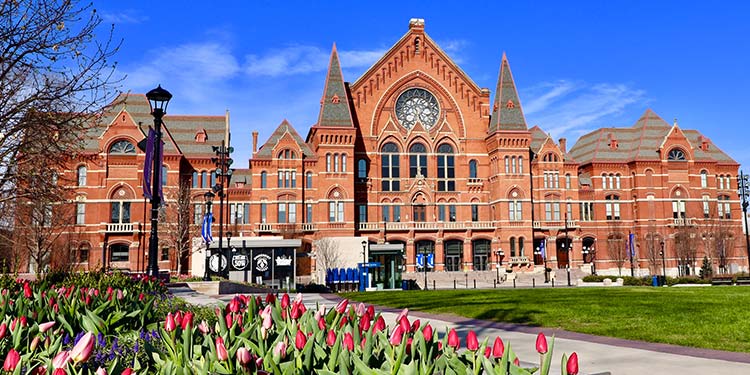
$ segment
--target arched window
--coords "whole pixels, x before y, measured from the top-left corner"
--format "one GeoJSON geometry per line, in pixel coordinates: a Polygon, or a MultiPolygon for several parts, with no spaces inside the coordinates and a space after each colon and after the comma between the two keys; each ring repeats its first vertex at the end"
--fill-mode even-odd
{"type": "Polygon", "coordinates": [[[340,160],[338,152],[333,155],[334,168],[334,172],[338,172],[340,171],[339,167],[340,160]]]}
{"type": "Polygon", "coordinates": [[[518,157],[518,162],[519,174],[523,174],[523,157],[521,156],[518,157]]]}
{"type": "Polygon", "coordinates": [[[462,254],[463,246],[463,240],[449,240],[444,242],[444,248],[445,270],[450,272],[461,271],[461,264],[463,256],[462,254]]]}
{"type": "Polygon", "coordinates": [[[332,156],[329,152],[327,155],[326,153],[326,172],[331,172],[331,160],[332,156]]]}
{"type": "Polygon", "coordinates": [[[121,140],[114,143],[110,146],[109,153],[112,154],[135,154],[136,152],[135,148],[133,144],[126,140],[121,140]]]}
{"type": "Polygon", "coordinates": [[[400,191],[399,153],[399,148],[393,143],[387,143],[381,147],[381,165],[382,191],[400,191]]]}
{"type": "Polygon", "coordinates": [[[313,186],[313,173],[308,171],[307,173],[306,171],[306,188],[311,189],[313,186]]]}
{"type": "Polygon", "coordinates": [[[455,191],[455,178],[453,149],[451,145],[444,143],[439,146],[437,150],[438,154],[438,191],[455,191]]]}
{"type": "Polygon", "coordinates": [[[346,172],[347,170],[347,155],[345,154],[341,154],[341,172],[346,172]]]}
{"type": "Polygon", "coordinates": [[[517,161],[515,156],[514,156],[512,157],[511,158],[511,170],[513,174],[517,174],[517,161]]]}
{"type": "Polygon", "coordinates": [[[670,161],[686,161],[686,155],[684,151],[679,148],[675,148],[669,151],[667,160],[670,161]]]}
{"type": "Polygon", "coordinates": [[[427,177],[427,160],[426,149],[424,145],[420,143],[416,143],[411,146],[409,150],[410,168],[410,177],[414,178],[419,175],[423,177],[427,177]]]}
{"type": "Polygon", "coordinates": [[[490,240],[481,239],[479,240],[475,240],[472,242],[473,258],[473,267],[475,271],[484,271],[488,270],[488,267],[490,255],[490,240]]]}
{"type": "Polygon", "coordinates": [[[518,255],[521,257],[525,256],[524,255],[524,237],[519,237],[518,240],[518,255]]]}
{"type": "Polygon", "coordinates": [[[211,187],[215,186],[216,184],[216,177],[217,179],[216,171],[212,171],[211,174],[211,179],[210,183],[211,187]]]}
{"type": "Polygon", "coordinates": [[[508,174],[510,173],[509,160],[509,156],[505,156],[504,159],[505,173],[508,174]]]}
{"type": "Polygon", "coordinates": [[[197,171],[194,171],[192,175],[192,188],[198,188],[199,184],[199,175],[197,171]]]}
{"type": "Polygon", "coordinates": [[[209,187],[209,183],[206,171],[202,171],[201,174],[202,188],[207,188],[209,187]]]}
{"type": "Polygon", "coordinates": [[[615,177],[615,189],[621,189],[621,175],[619,174],[618,173],[615,177]]]}
{"type": "Polygon", "coordinates": [[[264,189],[267,188],[267,173],[266,171],[262,171],[260,177],[260,188],[264,189]]]}
{"type": "Polygon", "coordinates": [[[469,178],[477,178],[477,161],[473,159],[469,161],[469,178]]]}
{"type": "Polygon", "coordinates": [[[77,185],[80,186],[86,186],[87,182],[87,167],[85,166],[79,166],[77,169],[77,185]]]}
{"type": "Polygon", "coordinates": [[[705,170],[701,171],[700,181],[701,185],[701,188],[707,188],[707,172],[708,171],[705,170]]]}
{"type": "Polygon", "coordinates": [[[359,159],[357,164],[358,164],[357,170],[358,176],[359,179],[362,180],[367,178],[367,161],[364,159],[359,159]]]}
{"type": "Polygon", "coordinates": [[[510,237],[509,241],[510,249],[510,256],[513,257],[517,256],[516,253],[516,238],[514,237],[510,237]]]}
{"type": "MultiPolygon", "coordinates": [[[[424,266],[428,256],[432,257],[434,263],[434,256],[435,242],[428,240],[421,240],[415,242],[415,263],[419,272],[425,272],[424,266]],[[417,262],[416,255],[421,254],[422,262],[417,262]]],[[[434,271],[434,267],[429,267],[429,261],[426,271],[434,271]]]]}

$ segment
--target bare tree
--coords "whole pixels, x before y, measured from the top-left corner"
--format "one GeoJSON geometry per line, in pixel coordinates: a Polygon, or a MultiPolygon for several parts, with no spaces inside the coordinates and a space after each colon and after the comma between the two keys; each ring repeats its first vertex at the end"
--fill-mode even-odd
{"type": "Polygon", "coordinates": [[[625,237],[619,227],[620,226],[614,223],[610,225],[610,232],[607,238],[607,250],[610,260],[617,266],[619,275],[621,276],[623,267],[628,257],[625,240],[625,237]]]}
{"type": "Polygon", "coordinates": [[[183,270],[183,266],[192,250],[191,237],[195,235],[198,231],[199,226],[194,221],[192,209],[191,192],[191,182],[187,179],[181,179],[178,187],[165,190],[165,196],[166,206],[164,211],[165,213],[164,229],[169,246],[174,249],[176,268],[177,273],[181,274],[183,270]]]}
{"type": "Polygon", "coordinates": [[[651,276],[659,273],[661,245],[662,236],[657,230],[656,227],[653,223],[649,225],[648,230],[644,238],[645,255],[649,265],[649,269],[651,276]]]}
{"type": "Polygon", "coordinates": [[[327,270],[339,267],[341,261],[341,257],[338,244],[330,238],[325,237],[314,241],[313,251],[313,255],[315,258],[316,266],[316,270],[318,273],[319,279],[323,280],[325,279],[324,275],[327,270]]]}
{"type": "MultiPolygon", "coordinates": [[[[55,168],[61,170],[68,158],[75,157],[93,121],[98,118],[104,105],[115,97],[114,86],[119,80],[114,78],[115,65],[111,60],[120,43],[112,43],[112,30],[102,33],[98,31],[102,20],[91,4],[83,4],[75,0],[18,0],[1,2],[0,11],[0,202],[13,201],[18,197],[29,196],[33,193],[23,189],[37,171],[33,166],[42,161],[47,169],[55,168]]],[[[49,184],[50,181],[37,180],[36,183],[49,184]]]]}
{"type": "Polygon", "coordinates": [[[690,273],[690,268],[693,268],[693,274],[695,274],[695,264],[697,256],[698,243],[697,228],[693,225],[680,225],[675,228],[674,235],[674,243],[675,253],[679,263],[678,271],[680,275],[686,275],[690,273]]]}
{"type": "Polygon", "coordinates": [[[705,231],[700,235],[704,245],[704,251],[706,255],[712,262],[716,261],[718,274],[724,274],[728,272],[728,259],[734,255],[734,236],[735,228],[733,228],[730,220],[712,218],[706,220],[705,231]]]}

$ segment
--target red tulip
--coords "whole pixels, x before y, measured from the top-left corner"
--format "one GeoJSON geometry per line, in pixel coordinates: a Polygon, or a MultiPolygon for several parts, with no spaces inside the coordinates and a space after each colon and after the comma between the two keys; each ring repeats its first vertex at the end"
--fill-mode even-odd
{"type": "Polygon", "coordinates": [[[4,338],[7,332],[7,324],[3,322],[4,323],[0,324],[0,339],[4,338]]]}
{"type": "Polygon", "coordinates": [[[411,328],[411,332],[415,332],[420,328],[421,324],[420,320],[418,319],[417,319],[412,323],[411,328]]]}
{"type": "Polygon", "coordinates": [[[182,325],[183,314],[181,311],[177,311],[174,315],[174,321],[177,327],[182,325]]]}
{"type": "Polygon", "coordinates": [[[138,297],[138,300],[141,301],[145,298],[145,295],[142,293],[140,293],[138,297]]]}
{"type": "Polygon", "coordinates": [[[6,371],[10,372],[14,371],[16,367],[20,361],[20,355],[16,350],[12,348],[7,354],[6,359],[5,358],[3,369],[6,371]]]}
{"type": "Polygon", "coordinates": [[[369,330],[371,325],[371,321],[368,315],[364,313],[364,316],[360,319],[359,328],[361,332],[365,332],[369,330]]]}
{"type": "Polygon", "coordinates": [[[541,332],[540,332],[537,337],[536,342],[536,349],[538,353],[543,354],[547,353],[548,349],[547,343],[545,335],[541,332]]]}
{"type": "Polygon", "coordinates": [[[74,362],[78,363],[85,362],[91,355],[93,351],[95,341],[95,337],[93,333],[88,332],[80,338],[78,342],[70,351],[70,356],[74,362]]]}
{"type": "Polygon", "coordinates": [[[342,314],[346,312],[346,309],[348,305],[348,299],[345,299],[341,301],[336,305],[335,310],[337,313],[342,314]]]}
{"type": "Polygon", "coordinates": [[[375,315],[374,306],[370,305],[368,307],[367,305],[366,313],[368,313],[370,317],[374,317],[375,315]]]}
{"type": "Polygon", "coordinates": [[[364,350],[366,343],[366,336],[362,336],[360,344],[360,348],[364,350]]]}
{"type": "Polygon", "coordinates": [[[568,375],[577,375],[579,370],[578,363],[578,357],[577,355],[574,351],[570,356],[567,361],[566,368],[568,375]]]}
{"type": "Polygon", "coordinates": [[[490,358],[492,353],[492,349],[488,346],[486,348],[485,346],[484,356],[489,359],[490,358]]]}
{"type": "Polygon", "coordinates": [[[250,362],[252,358],[252,356],[250,352],[247,348],[243,347],[241,347],[237,349],[236,355],[237,359],[242,366],[247,366],[250,362]]]}
{"type": "Polygon", "coordinates": [[[348,323],[348,316],[344,316],[341,320],[339,326],[339,328],[341,328],[348,323]]]}
{"type": "Polygon", "coordinates": [[[27,317],[25,316],[21,316],[19,320],[20,323],[22,327],[26,327],[27,325],[27,317]]]}
{"type": "Polygon", "coordinates": [[[120,374],[123,375],[131,375],[133,374],[133,370],[131,368],[127,368],[120,374]]]}
{"type": "Polygon", "coordinates": [[[494,341],[492,349],[492,353],[495,358],[499,358],[503,356],[504,352],[504,344],[500,337],[496,337],[495,341],[494,341]]]}
{"type": "Polygon", "coordinates": [[[326,342],[329,347],[332,347],[335,343],[337,337],[336,332],[332,329],[328,331],[326,339],[326,342]]]}
{"type": "Polygon", "coordinates": [[[520,366],[520,362],[517,356],[516,358],[514,358],[513,362],[515,366],[520,366]]]}
{"type": "Polygon", "coordinates": [[[326,326],[326,322],[324,318],[321,316],[318,320],[318,328],[321,330],[325,330],[326,326]]]}
{"type": "MultiPolygon", "coordinates": [[[[58,368],[53,371],[52,375],[67,375],[67,373],[65,369],[63,368],[58,368]]],[[[123,373],[124,375],[124,372],[123,373]]]]}
{"type": "Polygon", "coordinates": [[[402,332],[406,333],[410,332],[411,326],[410,324],[407,316],[402,316],[399,321],[399,325],[401,328],[402,332]]]}
{"type": "Polygon", "coordinates": [[[167,332],[171,332],[175,330],[176,328],[176,323],[173,315],[170,311],[168,314],[166,318],[164,327],[167,332]]]}
{"type": "Polygon", "coordinates": [[[70,360],[70,355],[68,351],[62,351],[57,354],[53,359],[52,364],[53,368],[57,369],[58,368],[65,368],[70,360]]]}
{"type": "Polygon", "coordinates": [[[43,365],[41,365],[33,370],[33,373],[37,375],[46,375],[47,373],[47,367],[43,365]]]}
{"type": "Polygon", "coordinates": [[[395,327],[395,328],[391,334],[389,341],[391,345],[395,346],[400,345],[403,335],[404,332],[401,326],[402,325],[400,325],[395,327]]]}
{"type": "Polygon", "coordinates": [[[432,340],[433,336],[433,330],[429,323],[425,325],[426,326],[422,329],[422,333],[425,338],[425,340],[430,341],[432,340]]]}
{"type": "Polygon", "coordinates": [[[301,330],[297,330],[295,337],[295,347],[299,350],[301,351],[304,347],[307,341],[307,337],[306,336],[301,330]]]}
{"type": "Polygon", "coordinates": [[[232,313],[228,313],[225,317],[225,322],[227,327],[232,327],[233,320],[232,315],[232,313]]]}
{"type": "Polygon", "coordinates": [[[455,330],[456,329],[451,329],[448,334],[448,346],[455,348],[453,349],[458,349],[460,346],[460,339],[457,334],[455,330]]]}
{"type": "Polygon", "coordinates": [[[351,334],[352,333],[346,332],[343,339],[343,344],[345,348],[349,351],[353,351],[354,347],[353,338],[351,334]]]}
{"type": "Polygon", "coordinates": [[[300,304],[294,303],[293,302],[292,307],[290,313],[290,318],[295,320],[299,318],[302,314],[301,307],[300,309],[300,304]]]}
{"type": "Polygon", "coordinates": [[[217,353],[217,357],[219,361],[224,361],[228,359],[228,353],[224,343],[224,341],[222,337],[217,337],[215,340],[216,351],[217,353]]]}
{"type": "Polygon", "coordinates": [[[181,327],[184,331],[192,327],[193,323],[194,313],[191,311],[187,311],[182,318],[181,327]]]}
{"type": "Polygon", "coordinates": [[[282,309],[285,309],[289,307],[290,303],[290,298],[288,294],[286,293],[284,293],[281,299],[281,305],[282,309]]]}
{"type": "Polygon", "coordinates": [[[381,316],[379,316],[374,325],[373,332],[374,333],[376,333],[385,329],[386,325],[383,317],[381,316]]]}
{"type": "Polygon", "coordinates": [[[276,298],[274,294],[268,293],[266,297],[265,302],[268,304],[273,304],[276,300],[276,298]]]}
{"type": "Polygon", "coordinates": [[[473,330],[470,330],[467,335],[467,349],[471,351],[475,351],[478,349],[479,345],[478,340],[476,334],[473,330]]]}
{"type": "Polygon", "coordinates": [[[30,285],[28,283],[24,283],[23,287],[24,291],[24,297],[28,299],[32,297],[33,295],[30,285]]]}
{"type": "Polygon", "coordinates": [[[238,299],[236,297],[232,299],[227,306],[228,310],[233,313],[235,313],[239,312],[240,306],[238,299]]]}

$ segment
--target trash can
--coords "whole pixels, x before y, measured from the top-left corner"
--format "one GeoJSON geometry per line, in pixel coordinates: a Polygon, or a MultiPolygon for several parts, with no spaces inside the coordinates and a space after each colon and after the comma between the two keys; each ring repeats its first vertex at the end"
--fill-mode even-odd
{"type": "Polygon", "coordinates": [[[402,280],[402,290],[409,290],[409,280],[402,280]]]}
{"type": "Polygon", "coordinates": [[[655,275],[653,276],[652,277],[652,286],[657,287],[658,287],[660,283],[659,276],[655,275]]]}

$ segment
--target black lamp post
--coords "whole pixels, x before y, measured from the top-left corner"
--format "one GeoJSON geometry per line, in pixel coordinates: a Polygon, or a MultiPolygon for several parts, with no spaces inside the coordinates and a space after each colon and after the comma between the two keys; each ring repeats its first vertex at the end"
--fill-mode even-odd
{"type": "Polygon", "coordinates": [[[661,251],[660,252],[662,257],[663,273],[664,281],[666,284],[666,272],[665,253],[665,242],[662,240],[660,243],[661,247],[661,251]]]}
{"type": "Polygon", "coordinates": [[[367,261],[367,253],[366,253],[368,241],[364,240],[361,242],[362,248],[362,254],[363,258],[362,269],[363,273],[364,273],[362,277],[362,291],[365,291],[368,286],[369,288],[368,281],[369,275],[367,261]]]}
{"type": "Polygon", "coordinates": [[[147,275],[157,277],[159,272],[158,263],[158,212],[161,202],[161,198],[159,188],[161,181],[161,175],[162,167],[161,163],[162,123],[162,119],[166,112],[167,106],[172,96],[168,91],[159,86],[145,94],[151,107],[151,112],[154,118],[154,124],[155,140],[153,146],[152,191],[151,200],[151,223],[149,245],[149,258],[147,271],[147,275]]]}
{"type": "Polygon", "coordinates": [[[500,281],[499,273],[500,263],[500,258],[503,253],[502,249],[497,249],[499,250],[495,251],[496,259],[496,282],[499,283],[500,281]]]}
{"type": "MultiPolygon", "coordinates": [[[[210,244],[207,240],[206,243],[205,266],[203,281],[210,281],[209,270],[209,262],[211,253],[209,246],[210,244]]],[[[214,196],[215,196],[211,191],[207,191],[209,192],[204,193],[204,200],[206,207],[206,215],[210,215],[214,196]]],[[[209,227],[209,232],[211,223],[208,223],[209,227]]]]}
{"type": "Polygon", "coordinates": [[[218,180],[213,187],[213,191],[217,193],[220,199],[219,216],[219,254],[224,256],[219,258],[218,268],[223,277],[228,279],[229,275],[229,266],[228,268],[229,257],[228,250],[223,248],[224,202],[226,196],[225,187],[228,188],[233,171],[230,167],[232,160],[229,156],[233,151],[233,148],[225,146],[225,140],[222,140],[221,146],[214,146],[212,150],[216,153],[217,157],[211,159],[217,167],[215,173],[218,180]],[[223,265],[226,269],[221,269],[223,265]]]}
{"type": "Polygon", "coordinates": [[[631,232],[629,230],[628,239],[628,250],[630,261],[631,277],[635,277],[634,270],[634,250],[635,246],[632,242],[631,236],[631,232]]]}
{"type": "Polygon", "coordinates": [[[743,213],[745,229],[746,250],[748,254],[749,269],[750,271],[750,237],[748,237],[748,232],[750,232],[750,228],[748,227],[747,212],[748,205],[750,205],[750,181],[748,181],[748,175],[746,175],[740,170],[740,176],[738,180],[739,190],[738,192],[740,196],[743,213]]]}

